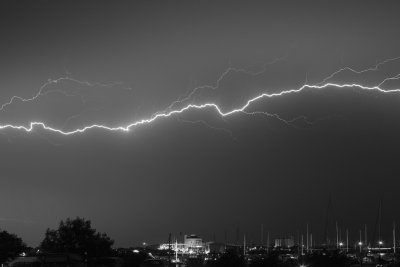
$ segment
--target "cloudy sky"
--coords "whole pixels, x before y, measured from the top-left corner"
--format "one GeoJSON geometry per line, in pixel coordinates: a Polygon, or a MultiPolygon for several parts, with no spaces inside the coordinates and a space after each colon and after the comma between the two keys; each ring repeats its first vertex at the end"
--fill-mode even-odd
{"type": "Polygon", "coordinates": [[[399,203],[400,93],[365,90],[357,86],[306,88],[300,92],[261,98],[242,111],[222,117],[214,107],[192,108],[167,117],[153,117],[193,105],[213,103],[224,113],[243,107],[249,100],[263,93],[274,93],[301,88],[304,84],[319,85],[327,83],[356,84],[370,88],[391,77],[379,87],[385,90],[400,88],[396,75],[400,73],[400,49],[398,4],[394,1],[191,1],[7,1],[0,3],[0,126],[13,126],[0,130],[0,228],[16,233],[32,246],[38,245],[47,227],[54,228],[63,218],[80,216],[92,220],[94,227],[115,239],[117,247],[166,241],[169,233],[196,233],[209,240],[214,235],[222,242],[226,229],[229,241],[234,241],[237,226],[251,241],[258,242],[261,223],[273,237],[305,230],[307,221],[317,241],[322,241],[329,195],[332,196],[335,215],[341,228],[349,228],[352,239],[356,239],[358,229],[366,223],[373,232],[379,200],[383,201],[383,231],[388,238],[393,220],[400,220],[397,203],[399,203]],[[124,127],[144,119],[153,121],[132,127],[128,132],[95,128],[68,136],[36,126],[29,132],[11,127],[27,127],[34,121],[66,133],[89,126],[124,127]],[[344,67],[352,67],[337,73],[326,80],[332,74],[344,67]]]}

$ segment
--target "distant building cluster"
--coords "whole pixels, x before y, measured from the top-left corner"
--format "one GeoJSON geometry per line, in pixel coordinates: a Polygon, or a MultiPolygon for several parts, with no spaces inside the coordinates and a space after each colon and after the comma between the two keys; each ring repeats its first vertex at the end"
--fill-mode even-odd
{"type": "MultiPolygon", "coordinates": [[[[242,245],[236,244],[228,244],[216,242],[204,242],[202,238],[194,234],[189,235],[184,235],[183,240],[167,243],[160,244],[157,248],[159,250],[171,250],[180,255],[195,255],[213,253],[224,253],[228,249],[237,248],[235,249],[241,248],[243,251],[242,245]]],[[[293,236],[285,236],[287,237],[278,238],[274,240],[274,247],[277,249],[290,249],[296,245],[293,236]]]]}

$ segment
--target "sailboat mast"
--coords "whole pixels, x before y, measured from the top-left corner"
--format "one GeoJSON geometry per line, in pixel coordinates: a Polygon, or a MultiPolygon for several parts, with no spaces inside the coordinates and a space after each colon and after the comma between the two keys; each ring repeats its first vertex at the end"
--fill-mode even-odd
{"type": "Polygon", "coordinates": [[[306,235],[307,233],[306,240],[306,251],[308,254],[309,250],[309,226],[307,222],[306,229],[306,235]]]}
{"type": "Polygon", "coordinates": [[[396,251],[396,225],[394,221],[393,223],[393,252],[395,255],[396,251]]]}

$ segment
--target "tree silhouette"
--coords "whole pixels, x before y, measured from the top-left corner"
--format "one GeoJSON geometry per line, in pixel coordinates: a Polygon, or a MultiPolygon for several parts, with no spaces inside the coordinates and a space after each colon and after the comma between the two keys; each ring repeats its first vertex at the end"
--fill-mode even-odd
{"type": "Polygon", "coordinates": [[[11,234],[5,231],[1,231],[0,234],[0,264],[2,264],[16,257],[21,253],[27,248],[25,244],[22,240],[22,239],[18,237],[14,234],[11,234]]]}
{"type": "Polygon", "coordinates": [[[114,241],[109,238],[105,233],[100,233],[91,227],[91,222],[82,218],[77,217],[77,218],[73,220],[68,217],[65,222],[61,221],[57,230],[53,230],[47,229],[45,235],[44,239],[41,243],[41,248],[44,252],[59,253],[74,253],[91,258],[92,257],[106,256],[111,254],[114,241]]]}

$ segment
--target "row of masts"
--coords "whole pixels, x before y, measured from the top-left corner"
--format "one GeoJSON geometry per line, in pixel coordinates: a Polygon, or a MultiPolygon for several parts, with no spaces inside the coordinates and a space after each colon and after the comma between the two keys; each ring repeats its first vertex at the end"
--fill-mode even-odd
{"type": "MultiPolygon", "coordinates": [[[[354,249],[358,246],[360,253],[364,249],[374,248],[374,246],[378,246],[380,248],[384,245],[381,234],[381,221],[382,201],[380,201],[378,214],[375,227],[378,233],[378,242],[375,242],[375,231],[372,239],[372,243],[368,243],[368,233],[367,224],[364,225],[364,240],[362,234],[362,229],[359,229],[359,238],[355,244],[354,249]]],[[[329,198],[328,206],[326,230],[325,236],[326,240],[325,246],[331,248],[336,246],[336,249],[349,251],[349,231],[346,227],[346,234],[345,243],[342,238],[342,234],[337,221],[335,221],[336,243],[331,243],[328,235],[329,213],[334,211],[333,210],[331,198],[329,198]]],[[[309,225],[307,222],[306,227],[306,236],[297,232],[297,241],[298,253],[304,255],[304,253],[311,253],[316,246],[316,243],[312,233],[310,233],[309,225]]],[[[392,236],[393,252],[396,253],[396,225],[394,221],[393,223],[392,236]]],[[[261,224],[260,239],[260,245],[264,248],[264,224],[261,224]]],[[[269,250],[271,244],[270,241],[270,234],[268,230],[267,235],[267,244],[266,249],[269,250]]],[[[243,238],[243,252],[246,253],[246,236],[244,233],[243,238]]],[[[236,244],[239,245],[239,227],[236,228],[236,244]]],[[[228,238],[227,231],[225,231],[225,243],[228,244],[228,238]]],[[[213,241],[216,242],[215,233],[213,235],[213,241]]]]}
{"type": "MultiPolygon", "coordinates": [[[[307,254],[312,253],[315,246],[315,241],[313,241],[313,236],[309,229],[309,225],[307,222],[306,227],[306,236],[305,240],[303,234],[298,234],[298,239],[297,246],[299,255],[303,255],[307,254]],[[301,244],[300,241],[300,236],[301,238],[301,244]],[[304,245],[304,240],[306,243],[304,245]]],[[[341,250],[345,250],[347,254],[349,251],[349,231],[346,227],[346,240],[345,245],[341,238],[340,229],[337,222],[335,223],[336,229],[336,249],[341,250]]],[[[369,249],[371,245],[366,245],[368,244],[367,233],[368,235],[367,226],[365,223],[364,228],[364,244],[363,242],[362,233],[362,229],[359,230],[359,239],[357,244],[359,248],[359,252],[362,253],[363,249],[369,249]]],[[[393,224],[392,234],[393,242],[393,253],[396,254],[396,225],[394,221],[393,224]]],[[[261,236],[260,238],[261,246],[264,246],[264,226],[265,225],[261,224],[261,236]]],[[[246,255],[247,248],[246,239],[246,233],[243,236],[243,255],[246,255]]],[[[176,248],[175,251],[175,260],[178,261],[178,252],[177,248],[178,246],[178,242],[176,238],[175,243],[176,248]]],[[[269,239],[269,232],[267,232],[267,254],[269,251],[270,244],[269,239]]],[[[379,240],[377,244],[380,250],[383,243],[379,236],[379,240]]],[[[169,234],[169,241],[168,239],[169,246],[169,250],[171,250],[171,234],[169,234]]],[[[224,237],[228,238],[227,237],[226,232],[224,237]]],[[[215,234],[213,236],[215,239],[215,234]]]]}
{"type": "MultiPolygon", "coordinates": [[[[346,227],[345,234],[345,243],[342,237],[342,229],[338,227],[338,222],[335,222],[335,232],[336,234],[334,243],[327,242],[322,245],[329,246],[336,246],[337,249],[343,248],[346,242],[346,249],[348,249],[349,243],[349,231],[346,227]]],[[[298,230],[297,237],[298,235],[297,244],[300,246],[304,246],[305,250],[308,251],[314,246],[316,245],[315,239],[313,239],[313,235],[309,229],[309,225],[307,222],[306,227],[306,234],[300,233],[298,230]],[[300,238],[302,240],[300,243],[300,238]]],[[[368,229],[366,223],[363,230],[359,228],[359,237],[356,243],[365,247],[370,247],[372,243],[368,243],[368,229]],[[362,233],[362,232],[364,232],[364,237],[362,233]]],[[[261,224],[260,239],[260,246],[264,246],[264,224],[261,224]]],[[[396,242],[396,225],[394,221],[393,224],[392,234],[393,242],[393,246],[396,242]]],[[[236,244],[239,245],[239,226],[236,230],[236,244]]],[[[380,242],[382,242],[380,227],[379,228],[378,241],[375,245],[379,245],[380,242]]],[[[271,232],[267,231],[267,248],[270,244],[270,233],[271,232]]],[[[227,230],[225,232],[225,243],[228,244],[227,230]]],[[[213,241],[216,242],[216,236],[214,232],[213,237],[213,241]]],[[[243,235],[245,240],[245,233],[244,235],[243,235]]]]}
{"type": "MultiPolygon", "coordinates": [[[[298,249],[299,254],[303,255],[306,253],[312,253],[316,245],[315,241],[313,241],[313,234],[309,230],[309,225],[307,222],[306,227],[306,234],[305,239],[303,234],[298,234],[298,249]]],[[[349,250],[349,230],[346,228],[345,234],[346,232],[345,243],[341,238],[341,232],[337,222],[335,223],[336,229],[336,241],[335,245],[337,250],[345,250],[348,254],[349,250]]],[[[361,228],[359,231],[359,239],[356,244],[359,248],[360,253],[364,248],[366,249],[371,248],[371,244],[368,244],[368,235],[367,226],[365,223],[364,228],[364,241],[361,228]]],[[[392,245],[393,253],[396,253],[396,225],[393,221],[392,238],[392,245]]],[[[264,247],[264,226],[265,225],[261,224],[261,230],[260,245],[264,247]]],[[[379,240],[375,245],[380,248],[384,245],[379,232],[379,240]]],[[[246,249],[246,236],[244,233],[243,246],[244,252],[246,249]]],[[[270,246],[269,239],[269,231],[267,236],[267,250],[270,246]]]]}
{"type": "MultiPolygon", "coordinates": [[[[379,230],[379,237],[378,241],[374,244],[368,243],[368,235],[367,226],[365,223],[364,228],[364,239],[363,241],[362,231],[360,228],[359,233],[359,238],[356,244],[359,248],[361,252],[363,248],[374,248],[374,246],[380,248],[384,243],[382,240],[379,230]]],[[[309,233],[309,224],[306,224],[306,242],[304,245],[304,237],[302,233],[299,237],[301,237],[301,241],[302,242],[298,241],[299,246],[303,254],[305,249],[307,253],[310,252],[315,245],[315,241],[313,244],[313,237],[312,233],[309,233]]],[[[338,249],[344,249],[344,245],[347,253],[349,250],[349,231],[346,227],[346,232],[345,243],[341,237],[341,230],[338,226],[337,222],[335,223],[336,229],[336,241],[334,245],[338,249]]],[[[396,224],[397,223],[393,222],[392,235],[392,248],[394,253],[396,253],[396,224]]],[[[326,247],[329,244],[325,244],[326,247]]]]}
{"type": "MultiPolygon", "coordinates": [[[[368,243],[368,233],[367,224],[364,225],[364,229],[359,229],[359,237],[354,247],[358,247],[361,252],[364,249],[377,247],[381,248],[384,244],[382,240],[380,227],[380,223],[379,221],[378,234],[378,242],[368,243]]],[[[306,227],[306,233],[304,238],[304,234],[298,232],[297,236],[298,236],[297,242],[299,253],[304,254],[304,252],[309,253],[316,247],[316,243],[312,233],[310,233],[309,225],[307,222],[306,227]]],[[[345,240],[342,239],[341,229],[339,228],[337,220],[335,223],[336,241],[333,245],[329,243],[323,244],[327,247],[336,247],[336,249],[345,250],[348,252],[350,247],[349,240],[349,231],[346,227],[345,234],[345,240]]],[[[392,248],[394,253],[396,253],[396,225],[393,221],[392,238],[392,248]]],[[[261,224],[260,239],[260,245],[264,248],[264,224],[261,224]]],[[[270,235],[267,231],[267,244],[266,248],[269,249],[270,245],[270,235]]],[[[246,236],[244,233],[243,238],[243,244],[244,250],[246,247],[246,236]]],[[[237,243],[238,245],[239,228],[237,228],[237,243]]],[[[225,230],[225,240],[227,244],[227,235],[225,230]]],[[[215,234],[214,237],[215,240],[215,234]]]]}

